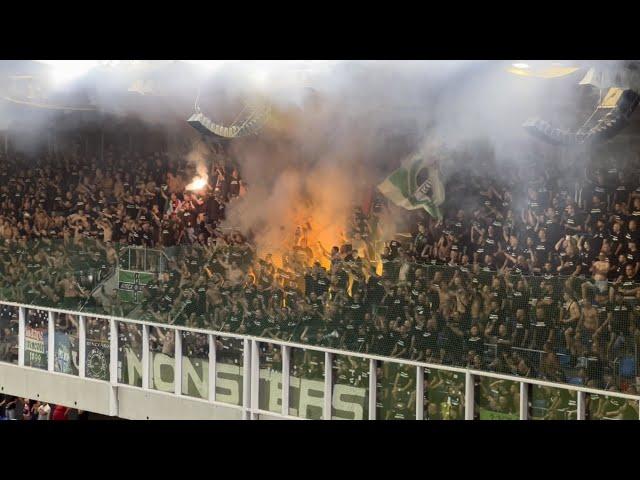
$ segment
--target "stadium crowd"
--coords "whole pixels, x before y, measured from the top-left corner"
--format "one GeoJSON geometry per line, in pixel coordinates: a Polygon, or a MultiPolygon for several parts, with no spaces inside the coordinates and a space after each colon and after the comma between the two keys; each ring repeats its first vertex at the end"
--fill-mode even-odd
{"type": "Polygon", "coordinates": [[[2,394],[0,394],[0,420],[20,420],[24,421],[33,420],[51,420],[55,421],[74,420],[89,420],[89,412],[71,408],[60,405],[51,404],[44,402],[2,394]]]}
{"type": "MultiPolygon", "coordinates": [[[[218,229],[226,207],[244,188],[237,165],[222,153],[213,162],[208,188],[196,193],[184,189],[195,170],[182,156],[170,156],[163,152],[126,154],[109,144],[102,161],[77,154],[47,156],[37,162],[15,155],[0,160],[0,295],[5,299],[41,305],[56,305],[121,316],[131,312],[114,291],[91,297],[91,289],[117,266],[119,245],[163,248],[168,255],[168,267],[142,289],[141,306],[132,314],[145,319],[402,358],[454,365],[634,393],[639,343],[640,203],[639,158],[621,157],[563,171],[558,164],[542,160],[507,170],[490,161],[469,162],[462,159],[447,180],[443,218],[437,220],[413,211],[411,237],[381,238],[380,213],[392,207],[379,197],[368,210],[356,206],[344,243],[329,247],[311,244],[307,226],[300,226],[283,259],[256,257],[255,241],[238,232],[218,229]]],[[[400,372],[393,392],[409,391],[400,372]]],[[[3,335],[12,335],[5,321],[3,335]]]]}
{"type": "Polygon", "coordinates": [[[90,290],[116,266],[118,245],[131,245],[147,247],[169,247],[179,244],[205,242],[215,234],[213,228],[223,216],[226,202],[240,193],[241,181],[237,169],[223,162],[214,162],[211,179],[212,187],[202,194],[185,192],[186,180],[195,174],[195,166],[179,155],[169,157],[166,153],[124,153],[114,144],[108,145],[103,159],[87,158],[75,149],[63,154],[49,154],[36,158],[16,153],[0,156],[0,295],[21,302],[77,308],[90,296],[90,290]],[[128,169],[128,161],[136,165],[135,172],[128,169]]]}
{"type": "Polygon", "coordinates": [[[476,368],[633,392],[637,363],[638,331],[638,230],[636,217],[640,216],[640,192],[632,186],[637,173],[629,171],[633,164],[613,164],[592,173],[588,168],[581,182],[575,182],[576,176],[554,171],[555,165],[540,163],[525,172],[499,176],[486,165],[470,165],[449,179],[443,221],[421,217],[409,242],[398,238],[387,241],[380,259],[374,255],[381,240],[376,228],[381,201],[366,214],[356,207],[347,242],[328,251],[319,245],[330,266],[325,269],[309,247],[303,227],[279,268],[271,256],[255,259],[252,246],[237,232],[216,239],[215,245],[186,247],[178,257],[178,268],[171,269],[161,281],[147,285],[144,303],[150,319],[351,350],[476,368]],[[377,261],[382,262],[382,272],[376,272],[377,261]]]}

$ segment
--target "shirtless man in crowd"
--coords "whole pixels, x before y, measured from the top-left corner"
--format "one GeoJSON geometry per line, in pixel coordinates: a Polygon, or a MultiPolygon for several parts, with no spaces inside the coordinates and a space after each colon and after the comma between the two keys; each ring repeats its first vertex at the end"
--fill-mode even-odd
{"type": "Polygon", "coordinates": [[[601,251],[598,257],[598,260],[594,261],[592,266],[593,278],[593,283],[588,282],[584,282],[581,287],[583,300],[586,302],[589,301],[589,293],[595,291],[596,294],[605,295],[610,292],[607,279],[611,266],[610,262],[606,254],[601,251]]]}

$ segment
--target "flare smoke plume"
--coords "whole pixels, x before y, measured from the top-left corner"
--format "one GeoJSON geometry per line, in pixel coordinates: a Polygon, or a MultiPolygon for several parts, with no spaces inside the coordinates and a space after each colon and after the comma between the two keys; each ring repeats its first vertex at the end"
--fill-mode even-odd
{"type": "MultiPolygon", "coordinates": [[[[234,62],[207,73],[196,73],[197,67],[169,63],[151,70],[142,96],[121,91],[145,71],[140,65],[123,73],[89,75],[69,88],[92,98],[99,110],[121,115],[135,115],[149,122],[174,128],[177,122],[183,123],[193,111],[194,97],[202,97],[203,112],[215,120],[232,118],[237,111],[232,102],[239,98],[258,96],[273,103],[274,119],[258,136],[233,140],[230,150],[248,187],[248,194],[229,205],[226,224],[251,234],[262,252],[275,250],[292,241],[296,226],[311,223],[311,241],[321,240],[327,249],[340,240],[354,205],[362,204],[375,186],[425,140],[438,139],[451,151],[468,149],[469,142],[479,138],[488,143],[496,158],[515,167],[525,165],[530,158],[522,152],[529,152],[536,141],[528,137],[520,126],[526,118],[536,115],[554,120],[567,126],[577,121],[574,106],[587,87],[576,87],[580,76],[550,81],[512,76],[505,72],[505,62],[489,61],[346,61],[321,64],[321,68],[288,62],[234,62]]],[[[188,159],[200,176],[208,176],[211,162],[209,149],[196,139],[188,159]]],[[[43,128],[54,128],[34,111],[25,119],[33,128],[12,134],[40,142],[43,128]]],[[[72,128],[73,121],[66,121],[66,128],[72,128]]],[[[442,172],[447,175],[446,158],[442,172]]]]}

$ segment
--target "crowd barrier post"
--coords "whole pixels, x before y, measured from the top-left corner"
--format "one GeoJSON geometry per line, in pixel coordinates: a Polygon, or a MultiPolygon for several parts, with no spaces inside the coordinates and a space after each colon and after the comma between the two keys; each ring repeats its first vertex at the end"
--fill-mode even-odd
{"type": "Polygon", "coordinates": [[[18,326],[19,324],[18,333],[18,366],[25,366],[25,323],[26,311],[25,307],[19,307],[18,314],[18,326]]]}
{"type": "Polygon", "coordinates": [[[243,341],[243,419],[247,420],[250,419],[249,413],[251,409],[251,378],[252,352],[251,343],[249,338],[244,338],[243,341]]]}
{"type": "Polygon", "coordinates": [[[324,388],[324,392],[323,419],[327,420],[331,420],[332,416],[332,365],[333,355],[329,352],[325,352],[325,371],[324,388]]]}
{"type": "Polygon", "coordinates": [[[149,331],[149,325],[143,324],[142,327],[142,386],[145,390],[150,388],[150,364],[149,331]]]}
{"type": "Polygon", "coordinates": [[[118,334],[118,325],[115,319],[109,319],[110,339],[110,366],[110,383],[115,386],[118,382],[118,343],[119,339],[118,334]]]}
{"type": "Polygon", "coordinates": [[[79,315],[78,318],[78,373],[80,378],[84,378],[86,375],[86,317],[83,315],[79,315]]]}
{"type": "Polygon", "coordinates": [[[577,391],[577,420],[585,420],[586,416],[586,393],[581,391],[577,391]]]}
{"type": "Polygon", "coordinates": [[[416,420],[424,420],[424,369],[421,367],[416,367],[416,420]]]}
{"type": "Polygon", "coordinates": [[[214,402],[216,397],[216,347],[215,336],[211,334],[208,335],[209,351],[209,369],[208,373],[209,385],[209,402],[214,402]]]}
{"type": "Polygon", "coordinates": [[[369,420],[376,420],[377,386],[377,381],[376,360],[374,359],[370,359],[369,364],[369,420]]]}
{"type": "Polygon", "coordinates": [[[287,345],[283,345],[282,348],[282,415],[288,416],[289,412],[289,392],[290,378],[289,374],[290,370],[290,347],[287,345]]]}
{"type": "Polygon", "coordinates": [[[53,311],[49,310],[48,313],[48,336],[47,349],[48,371],[52,373],[55,369],[55,323],[56,315],[53,311]]]}
{"type": "Polygon", "coordinates": [[[174,330],[174,379],[175,395],[182,395],[182,339],[182,331],[178,329],[174,330]]]}
{"type": "Polygon", "coordinates": [[[251,419],[256,419],[258,414],[254,413],[259,409],[259,378],[260,374],[259,353],[259,344],[257,340],[253,339],[251,341],[251,415],[251,419]]]}
{"type": "Polygon", "coordinates": [[[475,401],[474,397],[475,391],[474,377],[471,373],[467,372],[465,374],[465,420],[474,420],[475,401]]]}
{"type": "Polygon", "coordinates": [[[520,420],[527,420],[529,415],[528,416],[529,411],[528,407],[529,401],[528,403],[529,384],[524,382],[520,382],[520,403],[519,407],[520,415],[520,420]]]}
{"type": "Polygon", "coordinates": [[[118,383],[118,341],[119,343],[118,334],[118,325],[115,319],[112,318],[108,320],[109,322],[109,344],[110,352],[109,363],[110,389],[110,414],[117,417],[119,408],[118,403],[117,385],[118,383]]]}

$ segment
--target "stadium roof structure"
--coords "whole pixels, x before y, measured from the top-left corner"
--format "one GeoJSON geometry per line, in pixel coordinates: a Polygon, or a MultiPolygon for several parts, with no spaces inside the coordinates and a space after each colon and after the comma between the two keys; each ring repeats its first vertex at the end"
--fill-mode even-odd
{"type": "MultiPolygon", "coordinates": [[[[260,86],[264,72],[281,80],[288,79],[299,88],[317,87],[321,92],[325,81],[331,83],[331,76],[347,74],[366,80],[370,72],[365,68],[377,62],[294,62],[211,62],[212,67],[196,62],[170,60],[164,61],[136,61],[98,62],[82,74],[62,85],[55,82],[55,65],[27,60],[0,61],[0,107],[6,111],[4,117],[78,112],[122,115],[133,114],[155,120],[170,117],[188,121],[204,134],[221,139],[232,139],[254,134],[269,122],[277,124],[276,102],[248,101],[244,92],[260,86]],[[243,102],[236,106],[223,105],[217,98],[210,104],[205,103],[215,96],[236,97],[243,102]],[[210,98],[194,104],[201,87],[210,98]]],[[[549,62],[525,61],[469,62],[464,73],[468,77],[475,73],[502,70],[504,76],[512,76],[514,81],[532,85],[549,84],[549,93],[559,87],[564,94],[549,96],[549,105],[544,106],[543,118],[555,117],[555,111],[570,122],[583,120],[580,125],[560,124],[563,129],[576,130],[593,111],[599,101],[598,92],[607,90],[610,86],[640,89],[640,61],[567,61],[549,62]],[[576,95],[563,95],[571,89],[576,95]]],[[[412,102],[403,107],[396,98],[393,119],[409,120],[419,117],[419,109],[427,109],[433,99],[427,91],[416,89],[413,93],[412,102]]],[[[640,115],[635,112],[628,118],[629,124],[619,135],[637,136],[640,131],[640,115]]],[[[434,79],[447,70],[439,62],[434,68],[434,79]]],[[[376,102],[371,102],[371,109],[375,109],[376,102]]],[[[380,116],[377,111],[368,112],[380,116]]],[[[359,98],[356,89],[355,100],[359,98]]]]}
{"type": "Polygon", "coordinates": [[[546,121],[536,117],[529,118],[522,126],[534,136],[542,140],[555,145],[575,146],[587,143],[601,143],[612,139],[624,130],[627,136],[637,136],[640,131],[638,124],[640,116],[634,113],[639,101],[640,83],[640,61],[602,61],[596,62],[582,61],[560,62],[538,61],[519,61],[507,66],[505,70],[512,75],[547,83],[552,93],[562,85],[565,89],[570,86],[577,94],[564,97],[571,102],[561,107],[579,123],[572,125],[546,121]]]}

